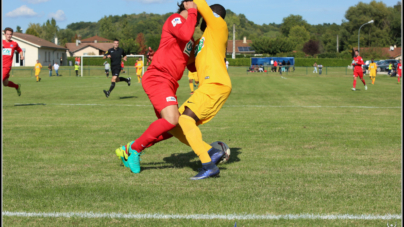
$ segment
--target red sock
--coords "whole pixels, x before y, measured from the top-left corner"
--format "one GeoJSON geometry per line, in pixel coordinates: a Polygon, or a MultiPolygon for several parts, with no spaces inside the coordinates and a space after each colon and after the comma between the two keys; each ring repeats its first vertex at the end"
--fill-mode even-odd
{"type": "MultiPolygon", "coordinates": [[[[171,134],[167,133],[163,133],[163,134],[159,136],[156,140],[157,141],[154,141],[147,146],[146,148],[150,147],[157,143],[171,138],[172,137],[174,137],[171,134]]],[[[127,149],[127,145],[125,145],[125,150],[127,149]]]]}
{"type": "Polygon", "coordinates": [[[366,83],[364,79],[361,79],[364,85],[366,86],[366,83]]]}
{"type": "Polygon", "coordinates": [[[10,87],[17,89],[18,89],[18,85],[14,83],[11,81],[9,81],[7,86],[10,87]]]}
{"type": "Polygon", "coordinates": [[[400,83],[400,77],[398,77],[398,83],[400,83]]]}
{"type": "Polygon", "coordinates": [[[152,123],[146,131],[132,144],[131,148],[135,150],[140,153],[141,152],[146,148],[151,146],[157,142],[159,142],[166,138],[168,133],[167,132],[176,127],[173,125],[166,120],[162,118],[161,118],[152,123]]]}
{"type": "Polygon", "coordinates": [[[356,85],[357,81],[355,79],[353,82],[353,88],[356,88],[356,85]]]}

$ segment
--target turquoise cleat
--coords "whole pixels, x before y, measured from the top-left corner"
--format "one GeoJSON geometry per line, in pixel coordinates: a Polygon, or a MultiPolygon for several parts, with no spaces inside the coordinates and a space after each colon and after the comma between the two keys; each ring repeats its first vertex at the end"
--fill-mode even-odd
{"type": "Polygon", "coordinates": [[[130,169],[134,174],[140,173],[141,168],[140,167],[140,155],[143,153],[139,153],[135,150],[133,150],[132,151],[131,146],[134,142],[135,141],[128,143],[127,148],[128,149],[127,152],[129,155],[128,159],[127,161],[130,169]]]}
{"type": "Polygon", "coordinates": [[[128,156],[125,151],[125,146],[123,146],[121,147],[116,149],[116,151],[115,151],[117,156],[121,159],[125,167],[129,167],[127,160],[128,156]]]}

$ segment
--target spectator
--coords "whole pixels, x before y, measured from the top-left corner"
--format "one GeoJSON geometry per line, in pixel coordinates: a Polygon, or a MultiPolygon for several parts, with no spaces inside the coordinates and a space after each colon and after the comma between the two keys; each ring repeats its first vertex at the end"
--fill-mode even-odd
{"type": "Polygon", "coordinates": [[[322,73],[322,69],[324,67],[320,64],[318,65],[319,71],[319,75],[323,74],[322,73]]]}
{"type": "Polygon", "coordinates": [[[264,72],[264,69],[262,65],[260,65],[259,70],[259,72],[264,72]]]}
{"type": "Polygon", "coordinates": [[[393,66],[391,62],[388,67],[388,75],[391,75],[391,73],[393,66]]]}
{"type": "Polygon", "coordinates": [[[63,65],[63,58],[61,56],[60,61],[60,66],[63,65]]]}
{"type": "Polygon", "coordinates": [[[284,59],[282,62],[283,68],[282,66],[283,72],[285,72],[285,69],[286,63],[284,59]]]}
{"type": "Polygon", "coordinates": [[[313,66],[314,68],[313,74],[314,73],[319,73],[317,72],[317,68],[318,66],[316,62],[315,62],[313,66]]]}
{"type": "Polygon", "coordinates": [[[279,69],[278,69],[280,74],[282,75],[282,62],[279,62],[279,69]]]}
{"type": "Polygon", "coordinates": [[[274,63],[273,67],[274,66],[273,68],[273,72],[277,72],[276,71],[278,64],[276,60],[275,59],[274,63]]]}
{"type": "Polygon", "coordinates": [[[56,76],[60,76],[58,75],[59,65],[55,62],[53,67],[56,73],[56,76]]]}
{"type": "Polygon", "coordinates": [[[273,68],[274,61],[272,60],[274,59],[271,59],[270,64],[273,68]]]}
{"type": "Polygon", "coordinates": [[[50,63],[48,67],[49,71],[49,77],[53,76],[52,75],[52,66],[50,63]]]}
{"type": "Polygon", "coordinates": [[[229,63],[226,59],[226,67],[228,70],[229,64],[229,63]]]}
{"type": "Polygon", "coordinates": [[[78,62],[79,66],[81,62],[81,58],[79,57],[78,57],[78,62]]]}
{"type": "Polygon", "coordinates": [[[75,57],[75,65],[76,65],[80,64],[78,62],[78,57],[75,57]]]}
{"type": "Polygon", "coordinates": [[[290,65],[290,61],[288,61],[287,64],[286,71],[289,72],[290,65]]]}

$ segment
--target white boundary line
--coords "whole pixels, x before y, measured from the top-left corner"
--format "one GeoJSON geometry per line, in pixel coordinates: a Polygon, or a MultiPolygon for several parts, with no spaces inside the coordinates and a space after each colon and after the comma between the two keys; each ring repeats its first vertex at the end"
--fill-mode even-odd
{"type": "MultiPolygon", "coordinates": [[[[387,107],[367,106],[282,106],[262,105],[224,105],[224,107],[241,108],[245,107],[254,108],[346,108],[367,109],[400,109],[403,108],[398,106],[394,107],[387,107]]],[[[72,106],[105,106],[132,107],[130,106],[137,107],[152,107],[152,105],[133,105],[127,104],[129,105],[121,104],[62,104],[53,103],[48,105],[72,106]]],[[[13,105],[24,105],[21,103],[16,103],[13,105]]]]}
{"type": "Polygon", "coordinates": [[[294,220],[300,219],[309,220],[393,220],[401,220],[402,215],[396,214],[376,215],[368,214],[355,215],[351,214],[297,214],[275,215],[241,215],[231,214],[227,215],[213,214],[192,214],[188,215],[172,214],[138,214],[106,213],[81,212],[57,213],[41,213],[19,212],[12,212],[4,211],[1,215],[12,217],[35,217],[70,218],[74,217],[83,218],[105,218],[128,219],[181,219],[204,220],[220,219],[223,220],[277,220],[281,219],[294,220]]]}

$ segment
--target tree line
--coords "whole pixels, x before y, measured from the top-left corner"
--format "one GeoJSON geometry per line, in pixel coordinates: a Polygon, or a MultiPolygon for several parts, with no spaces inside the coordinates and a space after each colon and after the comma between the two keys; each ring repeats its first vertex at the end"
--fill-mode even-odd
{"type": "MultiPolygon", "coordinates": [[[[369,3],[360,2],[356,5],[352,6],[346,11],[345,16],[340,25],[327,23],[315,25],[310,25],[301,15],[291,15],[284,18],[281,24],[270,23],[258,25],[247,19],[244,14],[237,14],[227,9],[226,21],[229,31],[229,41],[233,36],[233,24],[236,24],[236,39],[240,40],[246,37],[253,42],[252,46],[257,53],[275,55],[283,53],[292,54],[298,56],[322,54],[331,57],[342,55],[350,55],[352,48],[356,47],[358,40],[358,30],[361,25],[371,20],[375,23],[362,27],[361,32],[360,43],[361,47],[384,47],[392,45],[401,46],[401,0],[391,8],[382,2],[373,1],[369,3]],[[339,41],[339,47],[337,50],[337,34],[339,41]]],[[[157,49],[159,44],[163,24],[172,13],[162,14],[164,15],[141,13],[140,14],[105,16],[96,22],[79,22],[70,24],[64,29],[59,28],[53,18],[41,24],[30,23],[26,33],[51,41],[57,36],[61,45],[72,42],[79,38],[83,39],[97,35],[112,40],[116,38],[120,40],[122,46],[127,53],[144,54],[148,46],[157,49]]],[[[200,37],[202,33],[197,27],[194,37],[200,37]]]]}

